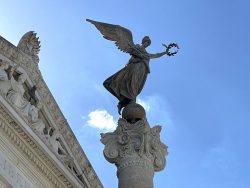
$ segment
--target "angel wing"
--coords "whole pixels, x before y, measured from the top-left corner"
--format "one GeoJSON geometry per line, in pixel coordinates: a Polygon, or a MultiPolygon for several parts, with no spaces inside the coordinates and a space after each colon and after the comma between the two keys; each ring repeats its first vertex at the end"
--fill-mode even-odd
{"type": "Polygon", "coordinates": [[[115,41],[116,46],[122,51],[128,53],[130,48],[136,45],[134,43],[133,41],[133,37],[131,31],[125,28],[120,26],[121,25],[116,25],[105,23],[95,21],[93,20],[87,19],[85,20],[95,25],[96,28],[102,33],[104,38],[111,41],[115,41]]]}

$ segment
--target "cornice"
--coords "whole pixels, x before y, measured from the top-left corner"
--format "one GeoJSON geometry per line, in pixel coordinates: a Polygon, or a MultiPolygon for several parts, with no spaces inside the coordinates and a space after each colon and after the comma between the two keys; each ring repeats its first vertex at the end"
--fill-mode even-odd
{"type": "Polygon", "coordinates": [[[81,170],[82,171],[82,175],[84,179],[88,185],[88,187],[95,188],[99,188],[103,187],[100,181],[92,167],[84,152],[76,138],[67,121],[47,86],[42,76],[37,63],[34,62],[32,58],[26,54],[20,49],[9,42],[0,36],[0,49],[1,53],[13,66],[17,65],[23,68],[26,72],[31,82],[37,87],[37,91],[38,95],[41,99],[46,109],[49,113],[54,122],[57,126],[64,140],[67,140],[67,145],[71,152],[73,156],[74,160],[81,170]]]}
{"type": "Polygon", "coordinates": [[[1,105],[0,110],[0,127],[1,133],[5,135],[8,139],[11,144],[13,145],[41,172],[56,188],[60,188],[73,187],[71,183],[69,181],[61,172],[49,158],[44,153],[30,137],[30,136],[25,133],[22,129],[9,115],[1,105]]]}

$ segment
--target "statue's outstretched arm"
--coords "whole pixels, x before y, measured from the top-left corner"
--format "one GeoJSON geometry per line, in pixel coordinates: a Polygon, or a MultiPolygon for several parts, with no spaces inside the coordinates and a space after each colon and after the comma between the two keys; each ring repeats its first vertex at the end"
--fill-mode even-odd
{"type": "Polygon", "coordinates": [[[164,52],[152,54],[149,54],[150,59],[162,57],[164,55],[168,53],[166,51],[164,52]]]}
{"type": "Polygon", "coordinates": [[[166,51],[164,52],[153,54],[149,54],[150,59],[157,58],[161,57],[166,54],[166,55],[170,56],[174,56],[178,51],[179,47],[178,45],[174,43],[170,43],[169,45],[162,44],[165,48],[166,46],[166,51]],[[169,51],[174,47],[178,49],[177,50],[173,52],[169,51]]]}

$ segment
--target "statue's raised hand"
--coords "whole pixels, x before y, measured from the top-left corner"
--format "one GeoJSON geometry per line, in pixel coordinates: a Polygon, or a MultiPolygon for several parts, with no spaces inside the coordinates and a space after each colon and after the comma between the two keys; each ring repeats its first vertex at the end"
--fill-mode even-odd
{"type": "Polygon", "coordinates": [[[171,56],[175,56],[173,55],[177,54],[179,47],[176,43],[170,43],[168,46],[164,44],[162,44],[165,48],[166,46],[166,55],[171,56]],[[174,47],[178,49],[177,50],[172,52],[170,51],[172,47],[173,49],[174,47]]]}

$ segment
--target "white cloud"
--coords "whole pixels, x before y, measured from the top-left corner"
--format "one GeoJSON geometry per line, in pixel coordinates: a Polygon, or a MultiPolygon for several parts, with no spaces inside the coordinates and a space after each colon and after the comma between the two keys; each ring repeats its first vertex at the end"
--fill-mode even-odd
{"type": "Polygon", "coordinates": [[[111,115],[105,110],[98,110],[98,109],[93,111],[88,114],[87,124],[88,126],[102,130],[112,131],[115,130],[116,126],[116,123],[112,115],[111,115]]]}
{"type": "Polygon", "coordinates": [[[142,105],[147,113],[147,119],[151,122],[158,124],[160,124],[164,126],[168,126],[168,128],[173,128],[173,123],[170,111],[170,106],[168,105],[166,100],[162,97],[158,95],[150,95],[152,96],[147,96],[142,99],[140,98],[137,99],[137,102],[142,105]]]}
{"type": "MultiPolygon", "coordinates": [[[[140,98],[137,99],[137,103],[141,104],[144,108],[147,114],[147,118],[152,125],[151,126],[155,124],[159,124],[163,126],[168,126],[169,129],[173,128],[173,123],[169,107],[164,99],[158,95],[155,95],[151,96],[147,96],[142,99],[140,98]]],[[[82,118],[86,123],[86,125],[100,130],[109,131],[113,131],[115,130],[117,126],[117,122],[114,118],[114,116],[109,113],[105,110],[96,109],[96,110],[90,112],[87,116],[83,116],[82,118]]]]}
{"type": "Polygon", "coordinates": [[[138,103],[143,106],[146,112],[148,112],[150,109],[150,103],[149,105],[148,101],[145,101],[139,98],[137,99],[137,103],[138,103]]]}

